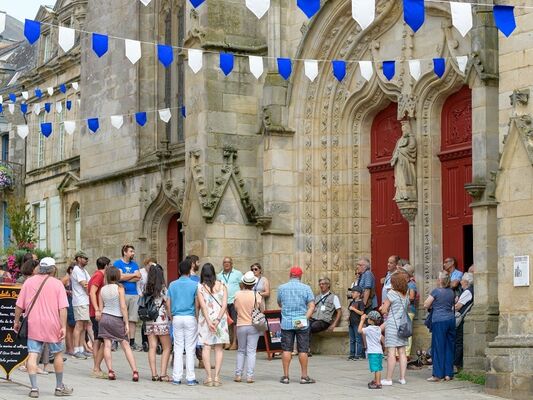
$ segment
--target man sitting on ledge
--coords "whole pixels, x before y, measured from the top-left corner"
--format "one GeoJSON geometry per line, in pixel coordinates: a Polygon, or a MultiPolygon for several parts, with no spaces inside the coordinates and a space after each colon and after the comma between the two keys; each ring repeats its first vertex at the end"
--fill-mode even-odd
{"type": "MultiPolygon", "coordinates": [[[[311,340],[312,334],[327,330],[331,333],[339,323],[342,313],[341,305],[338,296],[330,292],[330,278],[324,277],[319,279],[319,285],[321,293],[315,297],[315,308],[312,316],[309,322],[310,326],[309,333],[309,342],[311,347],[311,340]]],[[[311,356],[311,352],[309,351],[308,355],[311,356]]]]}

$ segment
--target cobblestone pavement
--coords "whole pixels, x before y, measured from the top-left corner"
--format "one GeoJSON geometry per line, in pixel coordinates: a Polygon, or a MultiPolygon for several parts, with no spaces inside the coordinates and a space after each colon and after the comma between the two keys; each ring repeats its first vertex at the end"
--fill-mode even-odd
{"type": "MultiPolygon", "coordinates": [[[[261,399],[273,399],[277,400],[303,398],[307,400],[318,399],[352,399],[361,395],[366,399],[422,399],[427,400],[453,398],[474,400],[479,399],[498,399],[482,393],[482,387],[467,382],[455,381],[443,383],[428,383],[425,379],[431,375],[431,370],[408,371],[406,385],[395,384],[380,390],[367,390],[367,384],[371,378],[366,361],[348,361],[342,356],[315,356],[310,359],[310,376],[316,379],[318,383],[311,385],[299,385],[299,366],[295,357],[291,365],[291,384],[285,385],[278,382],[281,375],[281,362],[279,357],[269,362],[264,353],[258,354],[256,370],[256,383],[252,384],[232,382],[233,372],[236,355],[236,351],[225,351],[222,373],[222,387],[189,387],[185,385],[178,386],[167,383],[151,382],[146,353],[136,352],[135,356],[139,366],[140,378],[139,384],[131,381],[131,373],[122,352],[113,352],[114,366],[117,376],[117,381],[110,381],[88,377],[93,360],[76,360],[69,357],[65,365],[65,383],[74,388],[73,398],[86,399],[118,398],[123,399],[203,399],[216,396],[217,400],[261,399]]],[[[0,400],[27,399],[29,388],[0,380],[0,400]]],[[[39,375],[40,399],[52,398],[55,381],[54,374],[46,376],[39,375]]],[[[12,375],[13,382],[28,385],[27,375],[17,370],[12,375]]],[[[204,370],[196,369],[197,379],[202,383],[204,376],[204,370]]]]}

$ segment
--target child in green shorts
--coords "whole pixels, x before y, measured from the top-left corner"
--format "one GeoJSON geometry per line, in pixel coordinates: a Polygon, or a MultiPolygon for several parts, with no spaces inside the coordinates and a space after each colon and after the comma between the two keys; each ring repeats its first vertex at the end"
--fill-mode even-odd
{"type": "Polygon", "coordinates": [[[382,389],[381,381],[381,377],[383,353],[382,345],[383,339],[382,331],[384,327],[379,325],[381,318],[379,311],[370,311],[367,316],[366,314],[362,315],[361,320],[359,324],[358,331],[366,339],[367,351],[367,359],[368,357],[370,371],[374,373],[374,379],[368,385],[368,389],[382,389]],[[365,321],[368,321],[368,326],[365,328],[365,321]]]}

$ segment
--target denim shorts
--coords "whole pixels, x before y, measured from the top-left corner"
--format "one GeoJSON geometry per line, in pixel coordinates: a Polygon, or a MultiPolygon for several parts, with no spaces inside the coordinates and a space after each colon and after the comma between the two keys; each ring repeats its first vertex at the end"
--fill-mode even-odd
{"type": "Polygon", "coordinates": [[[62,352],[64,349],[63,344],[62,342],[54,343],[47,343],[33,340],[28,338],[27,341],[28,353],[41,353],[44,344],[48,344],[49,352],[52,355],[62,352]]]}
{"type": "Polygon", "coordinates": [[[382,364],[383,354],[377,353],[369,353],[367,355],[369,363],[370,372],[379,372],[383,370],[382,364]]]}

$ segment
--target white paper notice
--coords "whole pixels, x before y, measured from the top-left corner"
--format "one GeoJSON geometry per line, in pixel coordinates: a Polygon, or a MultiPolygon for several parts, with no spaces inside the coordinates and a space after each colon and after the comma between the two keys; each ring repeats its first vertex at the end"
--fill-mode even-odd
{"type": "Polygon", "coordinates": [[[523,256],[514,256],[514,263],[513,267],[514,277],[514,286],[516,287],[525,286],[529,286],[529,258],[528,254],[523,256]]]}

